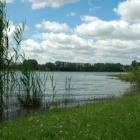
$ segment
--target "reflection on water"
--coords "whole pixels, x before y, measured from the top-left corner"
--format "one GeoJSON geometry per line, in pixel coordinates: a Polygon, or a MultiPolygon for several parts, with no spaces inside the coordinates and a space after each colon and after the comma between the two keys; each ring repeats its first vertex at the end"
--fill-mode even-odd
{"type": "MultiPolygon", "coordinates": [[[[112,97],[121,96],[130,86],[130,84],[119,80],[108,75],[118,74],[119,73],[91,72],[53,72],[55,73],[50,72],[49,75],[54,75],[54,77],[56,84],[56,92],[55,99],[52,105],[52,103],[51,103],[53,95],[52,90],[50,78],[48,80],[46,86],[46,93],[44,94],[42,102],[45,109],[49,107],[61,107],[68,106],[66,107],[80,105],[89,102],[94,102],[108,97],[108,98],[112,97]],[[66,85],[66,77],[72,77],[71,86],[70,84],[71,88],[70,90],[67,94],[66,85]]],[[[16,96],[10,95],[9,99],[9,104],[10,108],[6,109],[5,108],[4,118],[8,119],[15,118],[15,116],[21,116],[27,114],[27,111],[20,108],[18,104],[16,96]]],[[[42,72],[41,76],[43,77],[45,72],[42,72]]],[[[35,111],[30,111],[33,112],[35,111]]]]}
{"type": "MultiPolygon", "coordinates": [[[[124,93],[124,90],[125,92],[128,87],[129,89],[130,84],[119,80],[114,78],[108,75],[119,74],[117,73],[92,72],[53,72],[55,73],[50,73],[50,75],[53,74],[55,78],[57,86],[57,94],[65,94],[65,78],[71,76],[72,76],[72,80],[71,85],[72,86],[71,93],[74,95],[85,94],[90,95],[95,94],[93,95],[109,94],[113,95],[118,96],[124,93]]],[[[48,89],[46,94],[51,94],[51,88],[49,80],[48,82],[47,89],[48,89]]]]}

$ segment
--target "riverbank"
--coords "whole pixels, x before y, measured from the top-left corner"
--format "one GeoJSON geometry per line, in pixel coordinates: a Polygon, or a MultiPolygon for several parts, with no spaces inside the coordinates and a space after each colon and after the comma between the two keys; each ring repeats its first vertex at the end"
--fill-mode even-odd
{"type": "Polygon", "coordinates": [[[140,120],[139,118],[140,114],[140,95],[134,95],[132,96],[128,96],[122,97],[118,99],[114,99],[108,100],[94,104],[90,104],[79,107],[62,109],[56,110],[49,113],[45,113],[38,115],[33,116],[29,116],[22,118],[15,120],[17,121],[7,122],[2,125],[0,131],[0,140],[11,140],[19,139],[31,140],[29,139],[37,140],[41,139],[53,140],[61,139],[66,140],[98,140],[102,139],[107,140],[117,139],[118,140],[127,139],[131,139],[138,140],[140,136],[140,124],[139,126],[140,120]]]}
{"type": "Polygon", "coordinates": [[[130,82],[130,83],[134,82],[133,75],[130,73],[127,73],[123,74],[112,75],[110,76],[115,77],[123,81],[130,82]]]}

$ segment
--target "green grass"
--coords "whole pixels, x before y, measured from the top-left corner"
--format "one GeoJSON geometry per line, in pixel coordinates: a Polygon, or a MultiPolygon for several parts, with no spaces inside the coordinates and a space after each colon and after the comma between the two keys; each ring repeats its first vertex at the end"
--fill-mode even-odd
{"type": "Polygon", "coordinates": [[[123,81],[130,82],[134,82],[134,78],[132,74],[130,73],[126,74],[120,74],[116,75],[112,75],[110,76],[115,77],[123,81]]]}
{"type": "Polygon", "coordinates": [[[14,121],[8,122],[3,123],[0,130],[0,140],[139,140],[140,138],[140,98],[139,94],[134,96],[129,96],[118,99],[109,100],[101,102],[94,104],[90,104],[80,107],[56,110],[51,112],[38,115],[20,118],[14,121]]]}

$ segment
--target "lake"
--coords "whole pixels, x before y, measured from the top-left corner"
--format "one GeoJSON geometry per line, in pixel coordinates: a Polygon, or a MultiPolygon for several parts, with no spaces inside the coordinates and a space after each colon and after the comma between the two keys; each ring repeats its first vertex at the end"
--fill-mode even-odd
{"type": "MultiPolygon", "coordinates": [[[[70,100],[73,99],[77,101],[87,100],[102,99],[106,98],[107,97],[115,97],[120,96],[125,93],[124,92],[128,90],[130,86],[130,83],[122,81],[110,75],[116,75],[121,73],[101,72],[37,72],[37,75],[39,75],[42,82],[43,100],[43,102],[50,102],[54,101],[56,102],[68,99],[70,100]],[[48,77],[46,82],[44,82],[44,77],[48,77]],[[53,75],[53,84],[51,78],[53,75]],[[70,80],[65,80],[68,79],[70,80]]],[[[10,94],[10,104],[11,105],[12,103],[17,104],[18,104],[17,99],[15,95],[14,94],[12,98],[10,94]]],[[[20,87],[21,88],[16,90],[16,95],[18,95],[20,90],[20,94],[24,93],[24,90],[20,87]]]]}
{"type": "MultiPolygon", "coordinates": [[[[124,82],[118,79],[111,76],[109,75],[115,75],[121,73],[101,72],[40,72],[41,79],[45,78],[43,74],[48,75],[48,79],[46,85],[42,85],[42,88],[46,87],[46,90],[43,96],[42,102],[43,108],[48,106],[53,108],[54,106],[55,105],[51,103],[56,103],[55,106],[57,103],[57,107],[63,107],[68,106],[66,107],[72,106],[81,105],[85,103],[89,103],[106,98],[115,97],[121,96],[125,91],[129,90],[130,86],[129,82],[124,82]],[[55,91],[54,90],[55,94],[53,97],[53,90],[50,78],[53,74],[54,78],[54,82],[56,86],[55,91]],[[71,77],[71,81],[69,85],[69,81],[67,85],[71,87],[70,88],[66,88],[66,78],[69,78],[67,77],[71,77]]],[[[7,109],[4,110],[4,118],[7,119],[16,118],[14,117],[19,116],[28,113],[28,109],[27,112],[21,108],[20,107],[16,96],[12,96],[10,95],[7,101],[7,109]]],[[[17,93],[18,95],[18,90],[17,93]]],[[[7,95],[6,98],[8,97],[7,95]]]]}
{"type": "MultiPolygon", "coordinates": [[[[80,97],[82,98],[86,96],[88,98],[92,96],[93,98],[93,96],[97,98],[103,97],[106,96],[118,96],[122,95],[125,91],[129,89],[130,85],[128,82],[125,82],[111,76],[109,75],[114,75],[119,74],[121,73],[103,72],[53,72],[55,73],[50,72],[49,75],[54,75],[54,77],[56,84],[56,92],[57,96],[62,96],[60,95],[66,94],[66,89],[65,91],[66,83],[65,85],[66,77],[72,77],[71,84],[71,88],[70,93],[77,98],[80,97]]],[[[52,93],[51,82],[52,81],[48,80],[47,89],[47,94],[51,95],[52,93]]]]}

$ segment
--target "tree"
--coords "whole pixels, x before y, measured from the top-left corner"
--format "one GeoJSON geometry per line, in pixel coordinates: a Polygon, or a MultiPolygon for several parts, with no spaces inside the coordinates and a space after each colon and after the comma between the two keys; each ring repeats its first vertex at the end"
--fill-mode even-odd
{"type": "Polygon", "coordinates": [[[28,60],[24,60],[23,63],[23,67],[27,67],[31,69],[37,70],[38,68],[38,62],[34,59],[30,59],[28,60]]]}
{"type": "Polygon", "coordinates": [[[52,71],[56,69],[56,67],[54,63],[48,62],[50,63],[46,63],[46,65],[45,65],[47,70],[52,71]]]}
{"type": "Polygon", "coordinates": [[[134,60],[132,62],[132,66],[135,67],[136,67],[138,63],[136,62],[138,61],[134,60]]]}

